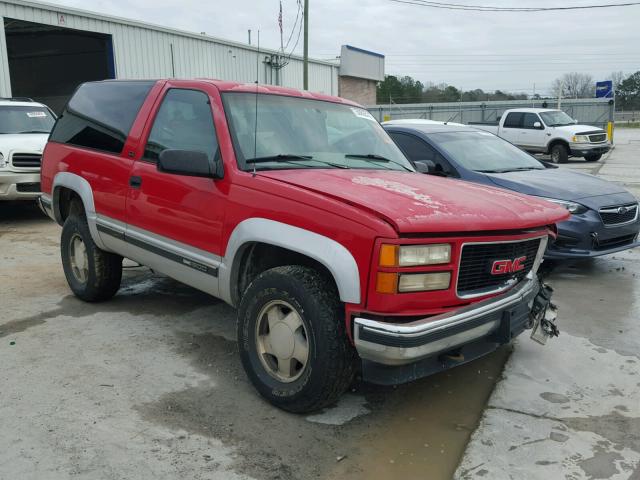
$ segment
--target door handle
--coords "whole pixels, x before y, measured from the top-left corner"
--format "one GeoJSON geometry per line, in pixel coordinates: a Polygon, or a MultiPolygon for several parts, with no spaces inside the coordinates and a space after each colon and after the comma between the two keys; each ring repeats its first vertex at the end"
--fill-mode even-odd
{"type": "Polygon", "coordinates": [[[129,180],[129,184],[132,188],[136,188],[137,189],[141,187],[142,181],[141,177],[139,176],[131,176],[129,180]]]}

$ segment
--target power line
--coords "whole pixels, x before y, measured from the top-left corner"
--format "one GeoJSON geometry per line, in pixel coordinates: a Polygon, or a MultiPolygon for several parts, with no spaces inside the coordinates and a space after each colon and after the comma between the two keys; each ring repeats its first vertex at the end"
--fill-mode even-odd
{"type": "Polygon", "coordinates": [[[634,6],[640,5],[640,2],[629,2],[609,4],[597,5],[569,6],[561,7],[504,7],[473,5],[468,5],[421,0],[388,0],[392,2],[425,7],[454,10],[480,11],[489,12],[531,12],[554,11],[579,10],[634,6]]]}

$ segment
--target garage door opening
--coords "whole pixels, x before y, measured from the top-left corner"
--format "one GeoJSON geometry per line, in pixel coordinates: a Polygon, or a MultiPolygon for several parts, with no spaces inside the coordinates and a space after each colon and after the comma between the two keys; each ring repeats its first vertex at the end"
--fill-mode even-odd
{"type": "Polygon", "coordinates": [[[29,97],[46,104],[55,111],[59,113],[72,93],[80,83],[88,81],[115,78],[112,41],[111,35],[64,28],[6,18],[4,22],[11,83],[12,97],[29,97]]]}

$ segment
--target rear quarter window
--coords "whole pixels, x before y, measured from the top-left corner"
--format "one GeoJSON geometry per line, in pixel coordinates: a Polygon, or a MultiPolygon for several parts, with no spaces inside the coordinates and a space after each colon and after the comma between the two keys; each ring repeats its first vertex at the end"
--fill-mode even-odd
{"type": "Polygon", "coordinates": [[[144,101],[155,82],[151,81],[108,81],[85,83],[78,88],[56,123],[50,137],[50,141],[95,149],[117,154],[121,153],[132,125],[144,101]]]}

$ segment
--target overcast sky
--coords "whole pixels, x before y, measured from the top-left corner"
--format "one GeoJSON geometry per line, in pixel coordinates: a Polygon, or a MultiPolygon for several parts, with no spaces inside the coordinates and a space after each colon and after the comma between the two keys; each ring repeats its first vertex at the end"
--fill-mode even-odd
{"type": "MultiPolygon", "coordinates": [[[[546,93],[554,79],[566,72],[577,71],[591,74],[597,80],[607,79],[612,71],[634,72],[640,70],[640,6],[558,12],[504,13],[442,10],[398,3],[387,0],[310,0],[310,55],[322,59],[336,58],[343,43],[382,53],[386,56],[386,74],[410,75],[424,82],[447,83],[463,89],[481,88],[487,91],[498,89],[531,93],[535,82],[537,92],[546,93]]],[[[247,30],[260,31],[262,47],[279,48],[278,0],[49,0],[55,3],[148,22],[243,42],[247,42],[247,30]]],[[[565,6],[617,3],[616,0],[486,0],[452,0],[452,3],[498,6],[565,6]]],[[[285,44],[293,27],[297,11],[297,0],[282,0],[285,44]]],[[[296,30],[287,52],[294,46],[297,35],[296,30]]],[[[302,53],[302,37],[295,52],[302,53]]]]}

